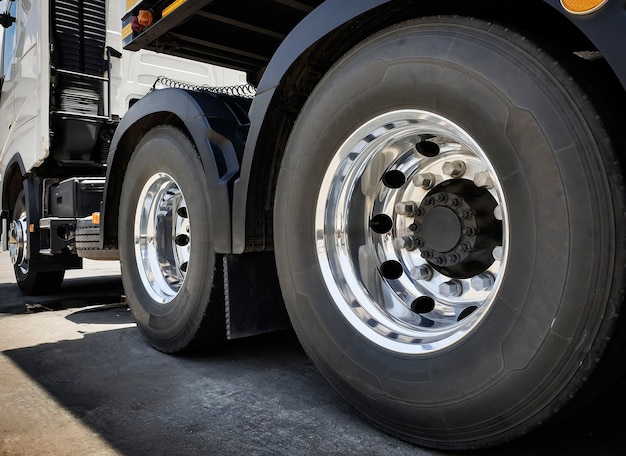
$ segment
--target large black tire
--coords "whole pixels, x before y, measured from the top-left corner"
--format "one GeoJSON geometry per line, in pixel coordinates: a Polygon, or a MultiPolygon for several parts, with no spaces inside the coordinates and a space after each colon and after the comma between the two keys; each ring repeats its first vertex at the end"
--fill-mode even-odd
{"type": "Polygon", "coordinates": [[[193,145],[183,132],[173,126],[159,126],[148,132],[137,146],[129,163],[124,180],[120,206],[119,249],[123,283],[130,309],[142,334],[159,351],[174,353],[206,347],[223,341],[225,336],[225,323],[222,281],[223,277],[221,260],[214,252],[210,225],[211,210],[208,188],[200,159],[193,145]]]}
{"type": "Polygon", "coordinates": [[[16,282],[21,291],[25,295],[37,295],[53,293],[57,291],[61,286],[64,278],[65,270],[41,270],[45,266],[46,258],[40,258],[32,261],[26,256],[33,256],[26,254],[27,246],[27,231],[27,223],[28,219],[25,201],[25,192],[21,190],[16,200],[13,212],[13,219],[11,230],[12,233],[11,252],[16,282]]]}
{"type": "Polygon", "coordinates": [[[352,50],[327,73],[308,100],[292,130],[278,180],[274,221],[277,267],[288,312],[303,347],[330,383],[375,425],[407,441],[443,449],[465,449],[492,446],[523,435],[561,412],[589,399],[589,392],[619,369],[614,362],[623,345],[612,338],[621,319],[625,238],[622,173],[606,130],[596,111],[569,73],[537,45],[506,28],[472,19],[445,17],[409,21],[378,34],[352,50]]]}

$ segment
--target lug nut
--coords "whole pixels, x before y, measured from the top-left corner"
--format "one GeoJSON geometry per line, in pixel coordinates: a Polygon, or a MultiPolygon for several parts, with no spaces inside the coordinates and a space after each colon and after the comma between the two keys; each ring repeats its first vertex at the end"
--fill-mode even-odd
{"type": "Polygon", "coordinates": [[[409,230],[413,232],[418,232],[421,230],[421,226],[420,225],[416,223],[413,223],[408,226],[409,230]]]}
{"type": "Polygon", "coordinates": [[[463,210],[459,212],[460,219],[461,218],[467,220],[471,218],[473,214],[472,211],[468,210],[463,210]]]}
{"type": "Polygon", "coordinates": [[[463,253],[469,252],[472,248],[470,243],[466,242],[463,242],[458,245],[457,250],[463,253]]]}
{"type": "Polygon", "coordinates": [[[502,246],[497,246],[493,249],[492,254],[493,258],[498,261],[502,260],[503,250],[502,246]]]}
{"type": "Polygon", "coordinates": [[[395,206],[395,210],[399,215],[403,215],[410,216],[414,215],[419,205],[413,201],[404,201],[396,204],[395,206]]]}
{"type": "Polygon", "coordinates": [[[432,268],[428,265],[424,264],[419,266],[413,267],[410,272],[410,276],[417,281],[430,281],[432,278],[434,273],[432,268]]]}
{"type": "Polygon", "coordinates": [[[413,184],[418,187],[422,187],[424,189],[428,190],[433,188],[436,183],[436,176],[431,173],[424,173],[418,174],[413,178],[413,184]]]}
{"type": "Polygon", "coordinates": [[[493,211],[493,214],[496,220],[502,221],[503,219],[502,207],[499,205],[495,207],[493,211]]]}
{"type": "Polygon", "coordinates": [[[471,278],[471,285],[474,290],[478,291],[482,291],[491,290],[495,282],[494,276],[490,273],[482,273],[471,278]]]}
{"type": "Polygon", "coordinates": [[[462,283],[456,280],[452,280],[439,284],[439,292],[442,296],[447,297],[457,297],[461,295],[463,291],[462,283]]]}
{"type": "Polygon", "coordinates": [[[466,165],[463,161],[459,160],[444,162],[442,166],[442,172],[447,175],[454,178],[460,177],[464,175],[467,169],[466,165]]]}
{"type": "Polygon", "coordinates": [[[461,258],[461,256],[457,253],[452,253],[448,255],[447,259],[449,263],[455,264],[459,262],[461,258]]]}
{"type": "Polygon", "coordinates": [[[462,229],[462,233],[463,235],[471,237],[476,235],[477,231],[476,227],[472,226],[468,226],[462,229]]]}
{"type": "Polygon", "coordinates": [[[477,173],[474,175],[474,183],[477,187],[492,188],[494,185],[493,180],[489,173],[486,171],[482,171],[477,173]]]}
{"type": "Polygon", "coordinates": [[[411,236],[401,236],[403,237],[398,237],[394,239],[394,247],[399,250],[401,249],[405,249],[409,251],[415,250],[418,246],[416,240],[411,236]]]}

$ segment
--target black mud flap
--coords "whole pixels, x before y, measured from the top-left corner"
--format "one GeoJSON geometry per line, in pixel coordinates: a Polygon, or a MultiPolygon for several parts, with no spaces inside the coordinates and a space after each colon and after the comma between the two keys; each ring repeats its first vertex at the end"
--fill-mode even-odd
{"type": "Polygon", "coordinates": [[[234,339],[291,328],[291,324],[286,311],[278,281],[273,252],[260,252],[240,255],[225,255],[224,260],[224,279],[227,331],[227,339],[234,339]]]}

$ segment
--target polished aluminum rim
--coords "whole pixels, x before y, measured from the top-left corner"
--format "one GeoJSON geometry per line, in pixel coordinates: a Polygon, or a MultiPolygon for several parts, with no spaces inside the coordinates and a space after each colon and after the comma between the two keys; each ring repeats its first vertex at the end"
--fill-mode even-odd
{"type": "Polygon", "coordinates": [[[28,268],[27,254],[28,238],[27,234],[28,224],[26,211],[22,211],[20,214],[16,214],[18,219],[12,221],[9,228],[9,238],[8,242],[9,246],[9,253],[12,264],[20,269],[23,274],[28,274],[28,268]]]}
{"type": "Polygon", "coordinates": [[[173,177],[165,173],[157,173],[147,181],[141,192],[134,221],[134,238],[136,262],[141,279],[146,290],[157,303],[166,303],[174,299],[180,290],[187,274],[190,256],[191,240],[191,233],[186,203],[180,187],[173,177]]]}
{"type": "Polygon", "coordinates": [[[442,116],[420,110],[400,110],[384,114],[363,124],[339,147],[325,173],[318,197],[315,218],[315,235],[318,258],[325,284],[336,307],[355,330],[378,345],[394,352],[410,354],[427,353],[452,346],[476,330],[493,304],[506,269],[508,221],[506,204],[500,182],[486,153],[467,131],[442,116]]]}

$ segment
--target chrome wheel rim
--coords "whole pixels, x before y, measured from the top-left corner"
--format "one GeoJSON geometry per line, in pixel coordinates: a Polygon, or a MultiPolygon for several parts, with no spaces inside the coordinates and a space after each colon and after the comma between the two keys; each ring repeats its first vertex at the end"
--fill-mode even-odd
{"type": "Polygon", "coordinates": [[[180,187],[174,178],[165,173],[157,173],[148,180],[141,191],[134,222],[134,236],[135,256],[138,270],[145,289],[157,303],[167,303],[174,299],[181,289],[188,271],[191,245],[191,232],[186,202],[180,187]]]}
{"type": "Polygon", "coordinates": [[[316,203],[315,236],[318,258],[324,282],[337,309],[357,332],[379,346],[397,353],[412,354],[429,353],[450,347],[475,332],[493,305],[506,270],[508,225],[507,207],[501,183],[486,153],[472,137],[457,124],[434,113],[417,110],[397,110],[377,117],[363,124],[338,148],[325,172],[316,203]]]}
{"type": "Polygon", "coordinates": [[[12,221],[9,228],[9,252],[11,261],[14,266],[19,267],[23,274],[27,274],[28,270],[27,251],[28,241],[27,233],[28,225],[26,212],[22,210],[17,219],[12,221]]]}

